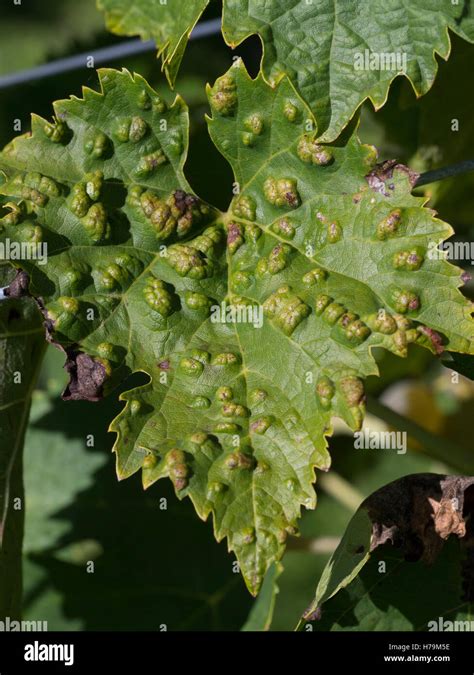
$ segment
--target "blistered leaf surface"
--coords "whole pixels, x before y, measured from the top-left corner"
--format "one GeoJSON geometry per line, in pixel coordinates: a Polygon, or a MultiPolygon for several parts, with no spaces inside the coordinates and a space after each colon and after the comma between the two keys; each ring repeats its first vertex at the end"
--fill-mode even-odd
{"type": "Polygon", "coordinates": [[[301,507],[315,508],[314,468],[328,470],[330,462],[326,441],[335,415],[357,429],[364,415],[364,378],[377,372],[371,348],[379,345],[403,357],[413,341],[431,349],[472,352],[471,307],[459,292],[460,270],[429,254],[430,242],[448,237],[452,231],[411,195],[411,172],[399,165],[377,166],[374,149],[360,144],[355,136],[338,148],[317,143],[314,118],[287,78],[272,89],[261,77],[253,82],[239,61],[209,91],[211,137],[235,170],[236,195],[227,213],[220,213],[194,196],[182,172],[187,150],[187,112],[180,98],[169,108],[139,76],[111,70],[100,71],[102,93],[84,90],[84,98],[56,102],[53,123],[33,117],[33,135],[18,137],[4,151],[0,160],[6,178],[0,190],[11,199],[10,212],[2,219],[2,238],[48,243],[48,263],[27,259],[23,264],[31,276],[30,291],[41,300],[50,337],[65,349],[71,379],[64,398],[97,400],[132,371],[148,373],[149,383],[125,393],[126,407],[110,427],[116,434],[117,472],[122,479],[142,469],[145,488],[169,476],[179,497],[189,496],[202,519],[213,513],[215,535],[235,552],[250,591],[256,593],[270,564],[281,557],[288,534],[295,534],[301,507]]]}

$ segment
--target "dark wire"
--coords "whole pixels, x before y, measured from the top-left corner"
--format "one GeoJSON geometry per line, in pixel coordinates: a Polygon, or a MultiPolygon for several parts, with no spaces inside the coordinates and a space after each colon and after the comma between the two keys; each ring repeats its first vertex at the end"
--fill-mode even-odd
{"type": "MultiPolygon", "coordinates": [[[[132,39],[107,47],[57,60],[35,67],[6,75],[0,77],[0,89],[6,88],[40,79],[57,75],[77,69],[87,67],[92,58],[93,67],[126,57],[157,49],[154,40],[142,41],[138,39],[132,39]]],[[[199,23],[191,33],[190,40],[200,39],[220,33],[221,27],[221,18],[209,20],[199,23]]]]}

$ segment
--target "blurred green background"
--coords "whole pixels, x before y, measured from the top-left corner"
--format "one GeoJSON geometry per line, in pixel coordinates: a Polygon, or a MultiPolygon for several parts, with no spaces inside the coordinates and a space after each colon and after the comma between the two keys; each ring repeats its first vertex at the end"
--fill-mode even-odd
{"type": "MultiPolygon", "coordinates": [[[[214,542],[211,524],[199,522],[189,502],[178,502],[166,480],[143,493],[138,476],[118,484],[111,449],[115,435],[106,432],[109,424],[121,407],[115,395],[97,404],[60,401],[60,392],[66,383],[62,353],[50,347],[35,396],[25,449],[25,477],[27,501],[24,566],[25,582],[25,619],[48,620],[49,630],[240,630],[254,605],[224,545],[214,542]],[[87,447],[87,436],[93,434],[94,447],[87,447]]],[[[354,450],[352,436],[338,423],[330,444],[335,469],[320,480],[318,510],[303,515],[300,538],[292,538],[283,562],[272,625],[273,630],[292,630],[310,600],[324,565],[337,544],[355,508],[365,496],[391,480],[413,472],[456,472],[456,458],[448,454],[442,461],[431,458],[423,448],[412,444],[405,456],[391,450],[354,450]]],[[[455,38],[449,63],[441,62],[438,78],[432,90],[418,102],[407,80],[396,79],[386,106],[377,114],[365,103],[361,115],[360,134],[363,141],[377,145],[381,160],[396,157],[420,172],[474,157],[473,94],[464,79],[474,68],[474,48],[455,38]],[[459,132],[451,132],[451,120],[459,119],[459,132]]],[[[3,2],[0,11],[0,75],[80,52],[86,52],[121,41],[106,33],[94,0],[24,0],[19,6],[3,2]]],[[[471,451],[469,422],[474,412],[474,387],[469,380],[452,381],[451,371],[420,348],[412,348],[406,361],[385,353],[378,354],[383,376],[369,380],[368,391],[433,432],[471,451]]],[[[176,88],[191,107],[191,146],[186,173],[197,194],[225,209],[231,196],[232,174],[208,138],[204,116],[208,109],[204,86],[228,69],[234,55],[219,35],[189,43],[176,88]]],[[[0,140],[2,147],[14,136],[14,120],[21,120],[23,132],[28,130],[31,111],[50,119],[52,100],[80,94],[82,85],[97,86],[96,71],[84,69],[0,91],[0,140]]],[[[441,218],[453,224],[458,240],[473,239],[474,173],[425,187],[425,193],[441,218]]],[[[153,51],[143,55],[107,65],[139,72],[167,98],[172,98],[153,51]]],[[[259,67],[260,47],[258,39],[249,39],[236,53],[243,56],[252,73],[259,67]]],[[[372,429],[381,428],[381,421],[368,417],[366,424],[372,429]]],[[[219,6],[214,5],[204,18],[215,16],[219,6]]]]}

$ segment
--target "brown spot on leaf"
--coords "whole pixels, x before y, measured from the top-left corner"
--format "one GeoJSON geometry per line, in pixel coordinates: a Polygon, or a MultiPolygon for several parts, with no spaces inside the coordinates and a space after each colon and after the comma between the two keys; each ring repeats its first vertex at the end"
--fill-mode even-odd
{"type": "Polygon", "coordinates": [[[295,207],[299,205],[299,200],[297,196],[291,192],[286,192],[285,195],[285,199],[290,206],[295,207]]]}
{"type": "Polygon", "coordinates": [[[426,326],[418,326],[418,331],[427,337],[430,341],[437,355],[444,352],[445,348],[443,344],[443,339],[441,335],[432,329],[426,326]]]}
{"type": "Polygon", "coordinates": [[[230,222],[227,229],[227,245],[231,245],[240,239],[242,235],[242,230],[239,224],[234,222],[230,222]]]}
{"type": "Polygon", "coordinates": [[[7,288],[4,289],[4,296],[12,298],[20,298],[29,295],[29,276],[26,272],[22,271],[18,271],[16,276],[7,288]]]}
{"type": "MultiPolygon", "coordinates": [[[[429,564],[434,562],[448,537],[454,535],[464,540],[465,545],[473,538],[466,535],[469,516],[474,515],[474,511],[467,513],[464,504],[466,491],[474,485],[474,477],[452,476],[445,476],[434,474],[415,474],[395,481],[377,491],[363,503],[373,524],[371,543],[371,551],[388,542],[401,549],[408,561],[422,560],[429,564]]],[[[471,502],[470,508],[474,506],[471,502]]]]}
{"type": "Polygon", "coordinates": [[[393,190],[395,185],[391,184],[387,186],[387,182],[392,179],[394,171],[402,172],[406,174],[412,187],[414,187],[419,177],[419,173],[412,170],[400,163],[396,159],[388,160],[378,164],[374,168],[366,177],[367,182],[371,189],[384,195],[389,197],[389,193],[386,188],[393,190]]]}
{"type": "Polygon", "coordinates": [[[97,401],[102,398],[103,385],[107,376],[105,367],[99,362],[95,360],[90,356],[82,352],[68,351],[65,368],[70,377],[70,381],[62,395],[62,400],[80,400],[97,401]]]}
{"type": "Polygon", "coordinates": [[[312,609],[311,606],[303,615],[303,619],[309,622],[317,621],[321,620],[322,614],[322,612],[321,607],[317,607],[316,609],[312,609]]]}

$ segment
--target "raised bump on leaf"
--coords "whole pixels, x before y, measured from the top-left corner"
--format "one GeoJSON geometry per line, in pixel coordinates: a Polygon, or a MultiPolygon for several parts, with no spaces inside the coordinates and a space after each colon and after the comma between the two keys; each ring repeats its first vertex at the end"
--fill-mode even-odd
{"type": "MultiPolygon", "coordinates": [[[[301,162],[296,150],[311,114],[286,78],[269,88],[260,76],[252,81],[239,61],[231,69],[237,103],[233,115],[216,114],[209,122],[212,138],[232,164],[239,189],[226,215],[212,209],[196,218],[182,243],[176,228],[164,247],[144,209],[159,202],[176,209],[176,191],[193,194],[183,174],[187,141],[187,117],[181,99],[159,112],[155,93],[142,78],[124,72],[100,71],[101,93],[84,90],[84,98],[55,103],[56,116],[63,115],[73,134],[68,148],[45,137],[42,120],[33,117],[32,136],[17,137],[0,156],[2,175],[0,190],[22,209],[20,229],[39,222],[51,247],[46,265],[40,268],[34,260],[26,261],[33,293],[42,296],[52,338],[67,348],[74,344],[82,352],[71,356],[70,371],[78,368],[96,378],[86,396],[99,398],[106,378],[111,387],[129,373],[146,372],[149,382],[121,396],[126,405],[111,427],[116,434],[117,473],[122,479],[142,470],[144,487],[172,474],[179,499],[189,495],[201,519],[212,514],[216,539],[226,538],[238,558],[249,589],[255,594],[269,565],[284,553],[284,533],[293,533],[302,508],[315,506],[315,468],[329,469],[326,439],[334,416],[342,417],[353,429],[359,427],[364,413],[363,379],[377,372],[371,348],[383,347],[403,356],[412,340],[431,349],[473,350],[471,308],[459,293],[460,273],[446,261],[425,257],[421,271],[393,268],[393,255],[449,237],[450,227],[433,217],[403,181],[388,196],[372,189],[364,178],[373,166],[373,152],[353,138],[331,148],[335,160],[328,169],[301,162]],[[85,192],[93,206],[102,203],[110,235],[94,242],[70,207],[71,189],[98,170],[104,174],[102,190],[85,192]],[[223,301],[266,311],[262,324],[214,322],[197,307],[207,299],[219,306],[223,301]],[[262,187],[268,177],[296,179],[303,201],[287,214],[266,200],[262,187]],[[148,131],[141,141],[119,143],[111,136],[115,118],[143,117],[148,131]],[[173,311],[165,318],[146,304],[144,291],[150,278],[159,280],[173,297],[173,311]],[[404,316],[396,312],[391,296],[392,287],[422,294],[420,308],[404,316]],[[264,116],[264,127],[252,151],[241,145],[246,120],[256,113],[264,116]],[[145,178],[133,177],[141,158],[160,149],[170,158],[145,178]],[[113,145],[101,158],[90,155],[83,145],[97,133],[105,133],[113,145]],[[284,251],[288,264],[275,274],[255,274],[259,259],[277,258],[284,251]],[[395,233],[385,226],[383,239],[377,237],[377,224],[398,208],[404,214],[395,233]],[[225,240],[230,222],[237,223],[244,240],[231,256],[225,240]],[[54,195],[43,179],[44,193],[24,183],[27,172],[39,186],[44,176],[54,182],[60,194],[54,195]],[[336,221],[344,233],[335,245],[327,245],[327,226],[336,221]],[[241,468],[226,469],[224,459],[232,454],[242,455],[241,468]],[[38,191],[43,206],[23,199],[22,188],[38,191]],[[285,229],[277,225],[287,219],[295,229],[293,239],[282,242],[285,229]],[[335,323],[329,323],[324,312],[333,303],[339,305],[335,323]],[[289,100],[298,111],[292,122],[283,112],[289,100]],[[256,539],[248,544],[241,533],[254,527],[256,539]],[[167,452],[181,452],[174,464],[165,462],[167,452]],[[150,453],[157,458],[153,466],[142,466],[150,453]],[[232,389],[231,398],[222,397],[223,386],[232,389]],[[226,416],[225,412],[244,412],[250,416],[226,416]],[[159,130],[164,117],[169,131],[159,130]],[[100,275],[107,275],[105,286],[100,286],[100,275]],[[324,376],[333,384],[323,388],[324,376]],[[439,312],[439,297],[446,311],[439,312]],[[181,143],[181,155],[173,154],[181,143]]],[[[14,223],[3,217],[1,239],[16,236],[14,223]]],[[[66,398],[85,396],[74,385],[66,398]]]]}

